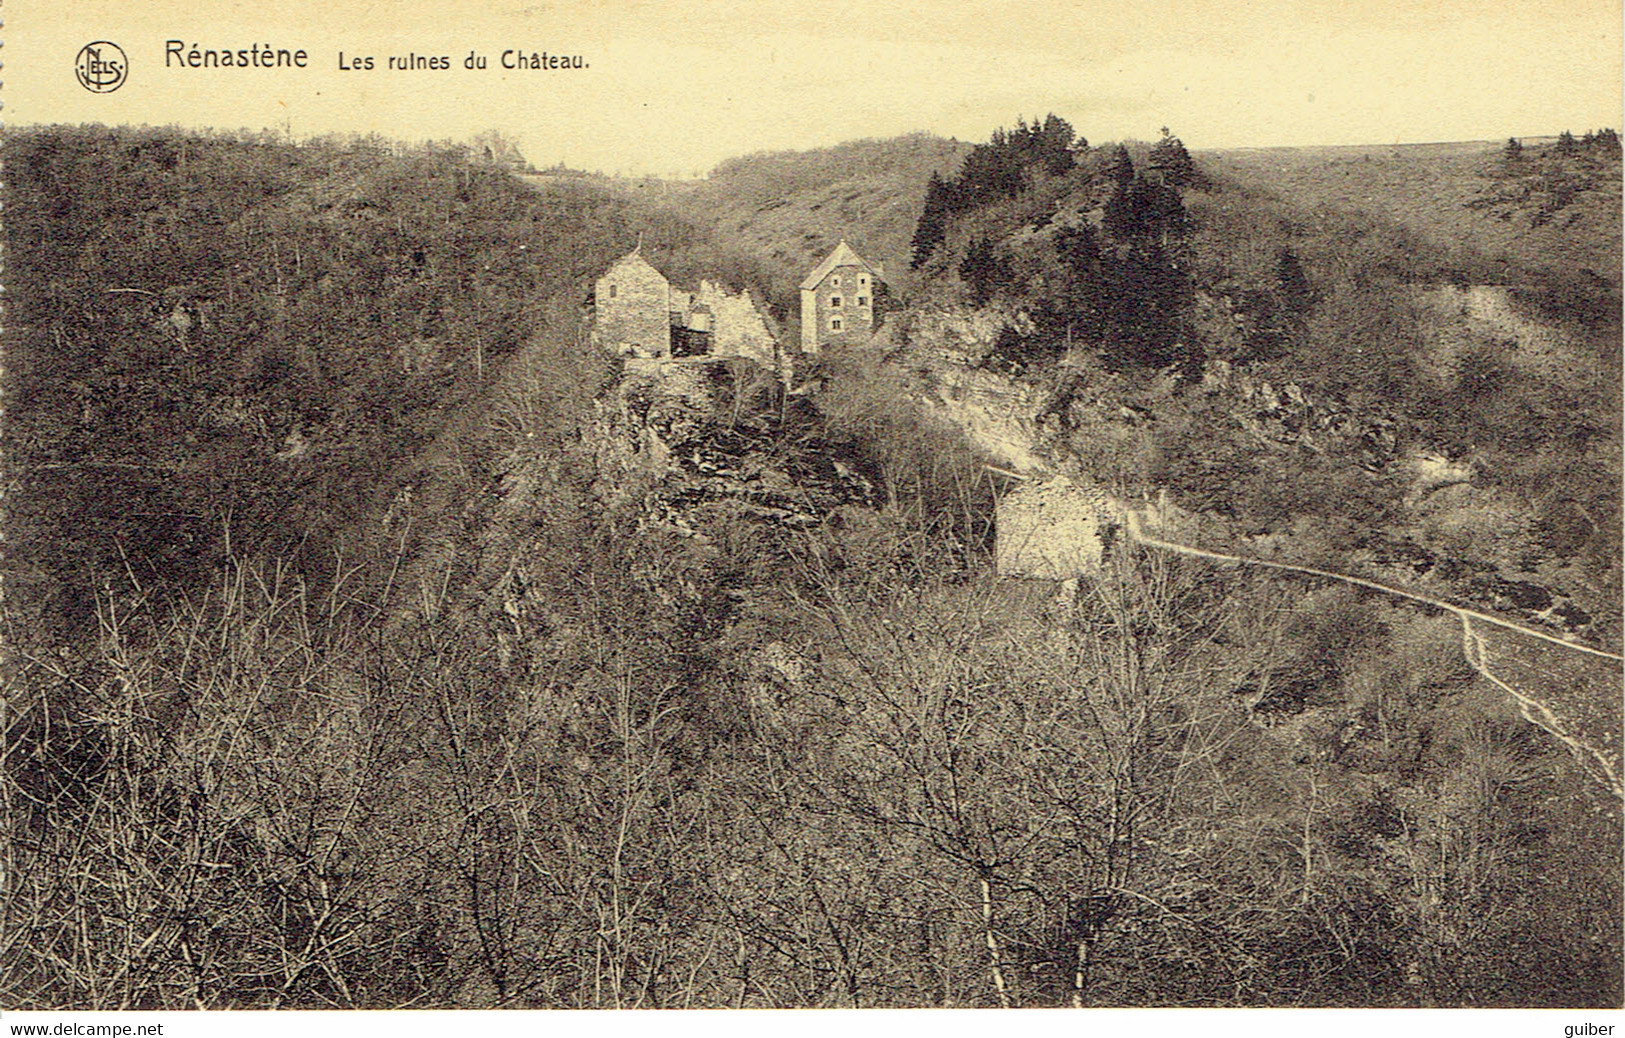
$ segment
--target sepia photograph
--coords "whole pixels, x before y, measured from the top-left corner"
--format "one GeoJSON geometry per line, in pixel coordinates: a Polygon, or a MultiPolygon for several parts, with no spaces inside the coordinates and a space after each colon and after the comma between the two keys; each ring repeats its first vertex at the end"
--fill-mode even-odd
{"type": "MultiPolygon", "coordinates": [[[[1239,1027],[1237,1010],[1563,1009],[1518,1034],[1608,1035],[1625,1003],[1622,892],[1622,22],[1618,0],[1063,3],[1045,0],[475,2],[8,0],[0,103],[0,1008],[18,1034],[183,1034],[194,1010],[1209,1010],[1179,1027],[1239,1027]],[[159,1030],[46,1030],[82,1012],[159,1030]]],[[[1056,1034],[1106,1021],[1062,1012],[1056,1034]]]]}

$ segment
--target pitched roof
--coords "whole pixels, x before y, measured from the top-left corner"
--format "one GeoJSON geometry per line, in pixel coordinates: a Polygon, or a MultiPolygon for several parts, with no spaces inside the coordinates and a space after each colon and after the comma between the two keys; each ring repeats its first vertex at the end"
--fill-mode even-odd
{"type": "Polygon", "coordinates": [[[875,275],[874,269],[848,246],[843,238],[834,250],[814,269],[800,285],[801,290],[810,290],[816,288],[832,270],[838,267],[853,266],[859,267],[875,275]]]}
{"type": "Polygon", "coordinates": [[[614,262],[605,272],[604,277],[624,267],[630,266],[634,268],[646,268],[664,279],[663,275],[645,259],[640,255],[641,243],[639,247],[614,262]]]}

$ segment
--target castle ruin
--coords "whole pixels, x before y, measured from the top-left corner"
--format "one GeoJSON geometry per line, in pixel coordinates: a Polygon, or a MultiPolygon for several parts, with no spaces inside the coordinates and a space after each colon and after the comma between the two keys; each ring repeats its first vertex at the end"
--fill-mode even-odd
{"type": "Polygon", "coordinates": [[[755,299],[747,292],[734,293],[717,283],[702,279],[696,292],[673,289],[667,278],[641,255],[641,245],[615,262],[595,283],[593,341],[603,350],[636,359],[655,360],[744,357],[780,374],[788,374],[788,364],[775,329],[755,299]]]}
{"type": "MultiPolygon", "coordinates": [[[[778,330],[757,299],[748,292],[731,292],[719,283],[701,279],[697,292],[674,289],[667,278],[641,254],[641,245],[616,261],[595,281],[593,341],[608,352],[644,361],[745,357],[788,378],[790,363],[778,330]]],[[[875,325],[875,292],[881,282],[883,268],[868,264],[844,240],[801,282],[801,350],[815,354],[823,345],[867,342],[875,325]]]]}
{"type": "Polygon", "coordinates": [[[995,562],[998,575],[1065,581],[1081,577],[1096,578],[1101,574],[1106,553],[1121,524],[1120,510],[1102,490],[1057,477],[1043,481],[1024,483],[1000,497],[995,509],[995,562]]]}

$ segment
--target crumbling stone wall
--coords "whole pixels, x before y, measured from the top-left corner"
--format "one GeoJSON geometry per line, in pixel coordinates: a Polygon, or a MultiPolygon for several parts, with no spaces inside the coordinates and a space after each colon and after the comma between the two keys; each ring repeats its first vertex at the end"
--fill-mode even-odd
{"type": "Polygon", "coordinates": [[[1003,496],[996,506],[996,567],[999,575],[1058,580],[1100,576],[1108,542],[1116,535],[1121,522],[1108,497],[1100,490],[1057,478],[1043,482],[1026,483],[1003,496]]]}
{"type": "Polygon", "coordinates": [[[754,301],[746,293],[730,294],[723,286],[702,279],[695,305],[710,310],[712,326],[710,355],[722,357],[745,356],[771,371],[780,368],[776,339],[754,301]]]}

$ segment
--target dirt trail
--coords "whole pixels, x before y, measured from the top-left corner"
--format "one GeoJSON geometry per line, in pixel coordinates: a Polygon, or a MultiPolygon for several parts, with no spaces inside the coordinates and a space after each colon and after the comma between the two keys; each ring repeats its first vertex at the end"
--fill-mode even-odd
{"type": "MultiPolygon", "coordinates": [[[[1345,574],[1314,568],[1209,551],[1146,535],[1134,510],[1124,510],[1125,523],[1130,539],[1145,546],[1208,560],[1261,567],[1339,581],[1454,613],[1463,624],[1463,651],[1469,665],[1515,700],[1524,719],[1552,735],[1570,749],[1586,771],[1617,797],[1625,798],[1625,785],[1619,773],[1619,718],[1611,717],[1602,725],[1585,724],[1586,703],[1561,703],[1569,683],[1547,681],[1551,688],[1544,699],[1533,696],[1531,687],[1521,690],[1492,670],[1485,635],[1472,627],[1475,620],[1578,653],[1617,663],[1625,663],[1625,657],[1451,603],[1345,574]],[[1586,730],[1601,726],[1600,732],[1586,730]]],[[[1610,668],[1611,677],[1617,676],[1617,668],[1610,668]]]]}
{"type": "Polygon", "coordinates": [[[1336,580],[1414,601],[1455,614],[1465,620],[1470,619],[1497,626],[1552,643],[1564,648],[1614,661],[1625,662],[1625,657],[1452,603],[1350,575],[1310,567],[1213,552],[1155,538],[1140,531],[1138,518],[1131,509],[1125,515],[1130,536],[1138,543],[1190,556],[1226,562],[1258,566],[1336,580]]]}
{"type": "MultiPolygon", "coordinates": [[[[1210,551],[1153,536],[1143,527],[1157,525],[1157,517],[1122,502],[1115,503],[1130,539],[1144,546],[1221,563],[1254,566],[1349,584],[1451,613],[1464,623],[1463,649],[1470,666],[1513,698],[1523,717],[1568,746],[1588,772],[1617,797],[1625,798],[1619,767],[1620,722],[1613,704],[1591,703],[1609,698],[1607,688],[1618,689],[1621,655],[1444,600],[1339,572],[1210,551]],[[1515,635],[1526,646],[1540,645],[1568,651],[1554,655],[1590,660],[1592,671],[1600,664],[1610,672],[1606,683],[1571,675],[1569,681],[1548,679],[1564,667],[1521,660],[1539,653],[1509,645],[1492,659],[1483,633],[1474,624],[1515,635]]],[[[990,373],[955,371],[944,376],[941,396],[926,403],[961,429],[972,442],[1012,470],[1005,474],[1029,480],[1057,474],[1029,419],[1031,402],[1021,389],[990,373]]],[[[1551,363],[1570,349],[1546,328],[1518,316],[1501,289],[1472,289],[1451,300],[1463,318],[1494,326],[1499,333],[1513,337],[1525,352],[1525,363],[1551,363]]]]}

